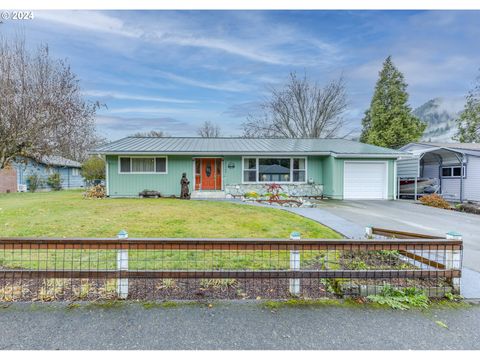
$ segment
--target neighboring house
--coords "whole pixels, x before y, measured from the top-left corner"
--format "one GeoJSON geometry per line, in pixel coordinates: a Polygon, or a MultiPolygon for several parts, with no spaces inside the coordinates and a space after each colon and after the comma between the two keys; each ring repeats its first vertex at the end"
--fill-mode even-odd
{"type": "Polygon", "coordinates": [[[84,187],[85,182],[80,173],[81,163],[58,156],[47,156],[38,161],[28,158],[19,158],[10,164],[8,168],[0,171],[0,192],[29,191],[29,176],[36,175],[40,178],[41,182],[38,190],[48,190],[50,189],[46,181],[51,174],[55,173],[59,173],[61,178],[61,184],[63,189],[72,189],[84,187]]]}
{"type": "Polygon", "coordinates": [[[183,172],[187,174],[192,192],[192,197],[222,197],[239,196],[251,191],[266,193],[265,184],[274,182],[282,185],[284,192],[292,196],[324,196],[336,199],[394,199],[396,192],[396,159],[405,153],[394,150],[342,139],[257,139],[235,138],[175,138],[127,137],[98,148],[91,153],[102,155],[106,161],[106,175],[107,195],[113,197],[137,196],[142,190],[157,190],[164,196],[180,196],[180,181],[183,172]]]}
{"type": "Polygon", "coordinates": [[[470,200],[471,201],[480,201],[480,144],[472,143],[410,143],[399,150],[409,152],[411,156],[398,160],[398,177],[401,179],[412,179],[417,182],[420,179],[435,179],[439,186],[439,193],[447,199],[458,201],[470,200]]]}

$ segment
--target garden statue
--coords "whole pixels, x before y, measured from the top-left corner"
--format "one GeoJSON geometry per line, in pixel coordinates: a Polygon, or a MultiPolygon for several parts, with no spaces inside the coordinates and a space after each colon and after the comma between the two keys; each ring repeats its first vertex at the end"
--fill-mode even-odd
{"type": "Polygon", "coordinates": [[[190,199],[189,186],[190,181],[187,179],[186,174],[187,173],[183,173],[182,176],[180,183],[181,185],[181,193],[180,198],[183,199],[190,199]]]}

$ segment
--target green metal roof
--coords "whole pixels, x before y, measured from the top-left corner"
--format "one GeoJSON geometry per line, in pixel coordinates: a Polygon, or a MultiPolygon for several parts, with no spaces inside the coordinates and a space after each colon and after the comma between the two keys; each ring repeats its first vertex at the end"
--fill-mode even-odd
{"type": "Polygon", "coordinates": [[[127,137],[94,149],[93,154],[196,154],[200,155],[205,154],[210,155],[214,154],[223,155],[233,154],[258,155],[266,154],[289,155],[313,155],[354,156],[363,155],[375,157],[395,157],[406,154],[404,152],[343,139],[283,139],[261,138],[209,138],[187,137],[166,137],[162,138],[148,137],[127,137]]]}

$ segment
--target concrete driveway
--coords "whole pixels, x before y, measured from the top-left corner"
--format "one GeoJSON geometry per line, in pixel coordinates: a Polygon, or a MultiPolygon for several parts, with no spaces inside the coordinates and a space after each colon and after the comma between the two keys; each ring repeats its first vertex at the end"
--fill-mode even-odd
{"type": "Polygon", "coordinates": [[[409,201],[402,200],[392,201],[345,201],[325,200],[319,205],[320,209],[356,224],[364,227],[368,225],[398,230],[410,231],[420,233],[444,236],[448,231],[455,231],[463,234],[464,244],[463,264],[467,268],[480,271],[480,216],[429,207],[409,201]]]}

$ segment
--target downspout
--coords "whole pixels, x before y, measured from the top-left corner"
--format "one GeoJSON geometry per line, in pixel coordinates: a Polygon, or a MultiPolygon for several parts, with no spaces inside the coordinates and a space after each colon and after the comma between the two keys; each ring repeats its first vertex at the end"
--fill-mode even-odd
{"type": "Polygon", "coordinates": [[[398,181],[397,176],[398,178],[397,171],[397,160],[398,159],[394,160],[394,182],[393,187],[394,185],[394,191],[393,198],[395,201],[398,197],[398,186],[397,188],[398,181]]]}
{"type": "Polygon", "coordinates": [[[439,184],[439,189],[441,194],[443,193],[442,186],[442,173],[443,161],[443,157],[437,154],[436,154],[439,160],[438,174],[439,184]]]}
{"type": "Polygon", "coordinates": [[[463,203],[463,188],[464,170],[464,156],[465,156],[462,152],[460,167],[461,171],[460,182],[460,202],[463,203]]]}
{"type": "Polygon", "coordinates": [[[106,196],[108,197],[110,196],[109,185],[109,163],[106,155],[105,157],[106,171],[105,175],[106,191],[106,196]]]}

